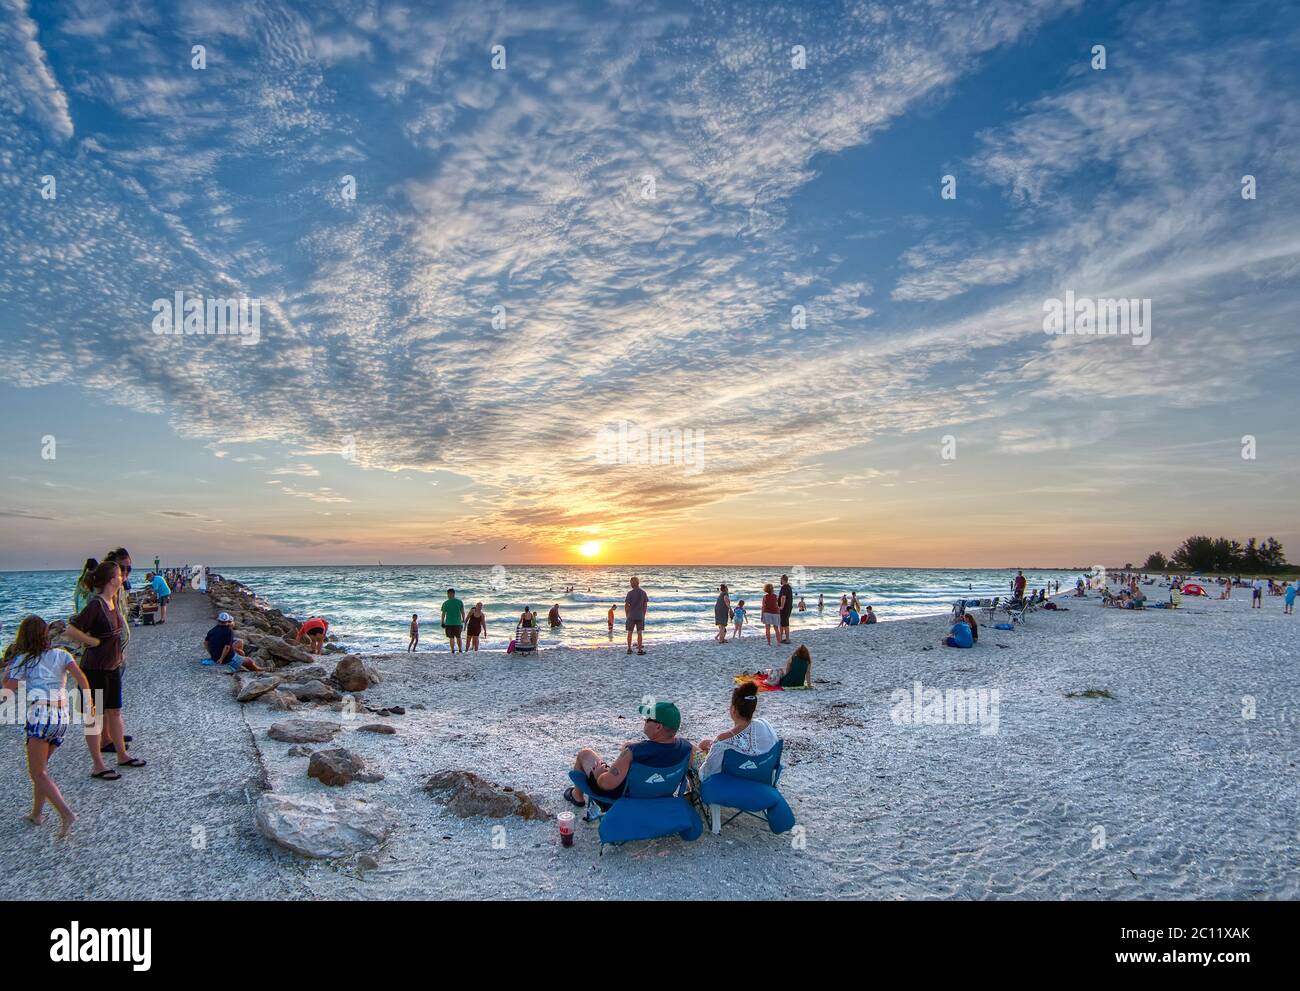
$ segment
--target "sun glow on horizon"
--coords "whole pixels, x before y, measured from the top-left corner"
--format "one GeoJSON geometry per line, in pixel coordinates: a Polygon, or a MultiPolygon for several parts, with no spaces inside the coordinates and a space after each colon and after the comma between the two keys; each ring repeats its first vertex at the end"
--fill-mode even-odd
{"type": "Polygon", "coordinates": [[[600,552],[602,544],[598,541],[589,541],[579,546],[578,551],[583,557],[590,558],[595,558],[600,552]]]}

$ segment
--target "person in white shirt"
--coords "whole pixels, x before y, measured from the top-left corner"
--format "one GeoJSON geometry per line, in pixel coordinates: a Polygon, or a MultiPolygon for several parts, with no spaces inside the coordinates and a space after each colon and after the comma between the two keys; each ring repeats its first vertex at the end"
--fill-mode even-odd
{"type": "Polygon", "coordinates": [[[757,707],[758,687],[753,681],[747,681],[737,686],[733,692],[730,709],[730,715],[734,725],[731,729],[711,739],[707,738],[700,741],[697,746],[706,756],[698,771],[701,780],[721,771],[725,754],[729,750],[736,750],[748,756],[756,756],[768,753],[779,741],[774,730],[766,720],[754,716],[757,707]]]}
{"type": "Polygon", "coordinates": [[[76,818],[47,769],[49,758],[62,743],[70,723],[66,683],[70,674],[90,701],[88,710],[92,719],[95,711],[88,680],[68,651],[51,647],[49,627],[41,617],[30,615],[21,622],[13,642],[5,652],[2,685],[5,690],[16,693],[21,686],[24,690],[27,706],[25,728],[28,767],[33,789],[32,812],[25,818],[35,826],[44,823],[43,811],[47,800],[54,806],[61,820],[60,839],[67,836],[76,818]]]}
{"type": "Polygon", "coordinates": [[[1265,585],[1261,578],[1256,577],[1253,582],[1252,587],[1252,608],[1262,608],[1262,596],[1265,585]]]}

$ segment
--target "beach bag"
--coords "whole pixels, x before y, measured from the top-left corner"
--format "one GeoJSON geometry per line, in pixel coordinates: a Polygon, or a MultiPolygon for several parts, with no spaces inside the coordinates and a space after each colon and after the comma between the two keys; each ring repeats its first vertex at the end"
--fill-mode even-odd
{"type": "Polygon", "coordinates": [[[513,639],[509,643],[507,647],[507,654],[516,652],[516,647],[517,641],[513,639]]]}
{"type": "Polygon", "coordinates": [[[995,629],[1009,631],[1014,630],[1014,625],[1007,623],[999,623],[995,625],[995,629]]]}

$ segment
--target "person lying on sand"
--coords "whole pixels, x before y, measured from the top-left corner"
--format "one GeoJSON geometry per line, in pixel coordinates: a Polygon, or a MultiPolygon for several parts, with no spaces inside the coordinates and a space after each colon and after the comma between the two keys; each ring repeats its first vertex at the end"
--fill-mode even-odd
{"type": "Polygon", "coordinates": [[[748,756],[767,754],[778,741],[776,733],[767,721],[755,716],[759,694],[758,687],[753,681],[744,681],[734,689],[731,698],[729,714],[733,724],[731,729],[711,738],[705,738],[699,742],[698,749],[705,758],[697,771],[701,780],[721,771],[726,750],[736,750],[748,756]]]}
{"type": "MultiPolygon", "coordinates": [[[[577,753],[573,767],[585,774],[589,787],[601,800],[611,802],[621,797],[626,787],[626,775],[633,762],[654,768],[668,768],[677,766],[693,752],[694,748],[690,742],[677,736],[681,721],[680,712],[673,702],[661,701],[638,709],[644,720],[643,726],[644,740],[625,742],[613,764],[606,763],[594,749],[584,748],[577,753]]],[[[576,787],[568,787],[563,792],[564,800],[578,807],[586,807],[586,798],[576,787]]]]}
{"type": "Polygon", "coordinates": [[[811,685],[811,671],[812,659],[807,645],[800,645],[791,655],[784,667],[771,669],[767,674],[765,680],[768,687],[799,688],[811,685]]]}

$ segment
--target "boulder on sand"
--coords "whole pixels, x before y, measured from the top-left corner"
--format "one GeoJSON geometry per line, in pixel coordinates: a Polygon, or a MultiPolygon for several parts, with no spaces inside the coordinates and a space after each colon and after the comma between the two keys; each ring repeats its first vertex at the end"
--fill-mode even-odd
{"type": "Polygon", "coordinates": [[[492,783],[467,770],[447,769],[435,773],[426,781],[425,790],[431,792],[454,814],[463,818],[479,816],[493,818],[516,816],[526,819],[547,819],[550,815],[538,806],[534,799],[526,793],[492,783]]]}
{"type": "Polygon", "coordinates": [[[280,683],[281,679],[274,675],[247,675],[240,673],[235,680],[236,700],[242,703],[251,701],[274,690],[280,683]]]}
{"type": "Polygon", "coordinates": [[[255,818],[257,828],[270,840],[302,856],[310,858],[336,858],[374,849],[386,841],[393,827],[393,814],[384,806],[321,794],[294,796],[266,792],[258,800],[255,818]]]}
{"type": "Polygon", "coordinates": [[[296,709],[299,703],[296,697],[287,692],[274,690],[261,697],[269,707],[276,710],[289,711],[296,709]]]}
{"type": "Polygon", "coordinates": [[[316,778],[326,785],[335,786],[347,785],[353,781],[372,782],[383,780],[384,775],[377,772],[367,772],[364,759],[343,747],[315,751],[311,756],[307,773],[309,777],[316,778]]]}
{"type": "Polygon", "coordinates": [[[293,695],[300,701],[327,702],[338,702],[341,697],[339,692],[331,686],[322,681],[314,680],[301,684],[283,684],[282,690],[293,695]]]}
{"type": "Polygon", "coordinates": [[[279,673],[285,682],[302,683],[313,680],[326,681],[329,677],[329,673],[324,666],[315,663],[307,665],[291,665],[280,669],[279,673]]]}
{"type": "Polygon", "coordinates": [[[247,633],[241,637],[246,643],[271,659],[279,667],[295,663],[312,664],[313,655],[281,638],[265,634],[247,633]]]}
{"type": "Polygon", "coordinates": [[[346,691],[353,692],[364,691],[381,680],[377,670],[357,657],[349,656],[339,661],[333,672],[333,680],[337,683],[346,691]]]}
{"type": "Polygon", "coordinates": [[[371,723],[357,727],[357,732],[367,732],[384,735],[395,735],[397,732],[396,728],[387,724],[379,723],[371,723]]]}
{"type": "Polygon", "coordinates": [[[271,739],[291,743],[321,743],[328,742],[342,729],[339,724],[316,720],[293,719],[273,724],[268,731],[268,735],[271,739]]]}

